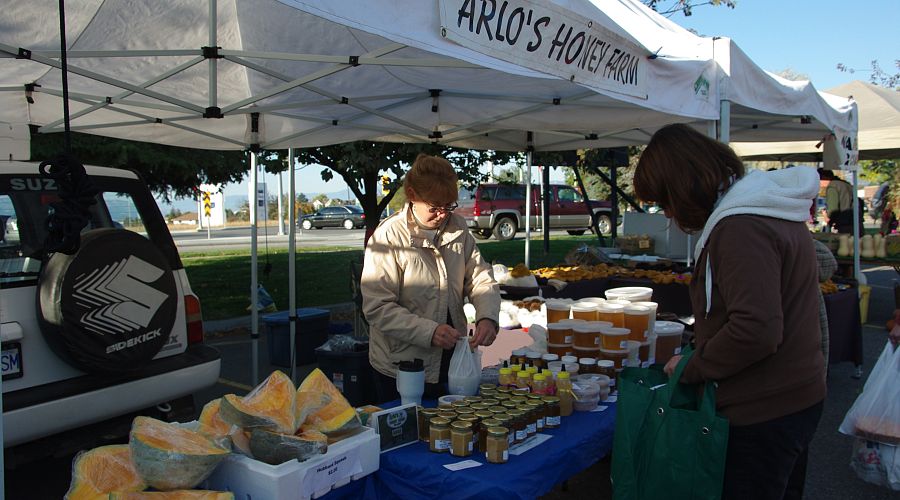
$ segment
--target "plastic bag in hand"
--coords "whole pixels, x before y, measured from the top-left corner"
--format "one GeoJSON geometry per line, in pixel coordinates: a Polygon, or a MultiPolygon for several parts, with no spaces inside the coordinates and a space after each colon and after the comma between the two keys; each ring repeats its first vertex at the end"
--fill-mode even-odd
{"type": "Polygon", "coordinates": [[[448,388],[450,394],[465,395],[476,395],[481,377],[481,364],[479,351],[472,352],[466,337],[462,337],[457,342],[450,363],[448,377],[448,388]]]}
{"type": "Polygon", "coordinates": [[[861,393],[846,415],[839,429],[842,433],[855,436],[869,440],[894,445],[900,444],[900,349],[896,349],[888,342],[873,369],[861,393]]]}

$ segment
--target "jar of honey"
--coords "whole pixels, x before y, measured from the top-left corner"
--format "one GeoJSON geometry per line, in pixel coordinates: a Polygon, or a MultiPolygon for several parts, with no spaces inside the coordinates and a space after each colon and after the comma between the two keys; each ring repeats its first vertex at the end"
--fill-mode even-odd
{"type": "Polygon", "coordinates": [[[499,377],[498,381],[500,386],[504,387],[508,387],[514,383],[515,379],[514,379],[512,370],[509,367],[499,369],[499,377]]]}
{"type": "MultiPolygon", "coordinates": [[[[469,415],[467,416],[459,417],[457,421],[468,422],[472,424],[472,441],[473,451],[478,450],[479,440],[479,434],[481,431],[480,425],[481,419],[473,415],[469,415]]],[[[451,432],[452,434],[452,427],[451,432]]]]}
{"type": "Polygon", "coordinates": [[[570,307],[567,302],[557,301],[547,301],[545,302],[547,321],[548,325],[551,324],[556,323],[562,320],[569,319],[570,313],[570,307]]]}
{"type": "Polygon", "coordinates": [[[536,432],[540,432],[543,430],[545,423],[545,409],[543,401],[539,400],[529,400],[527,405],[532,408],[532,411],[535,417],[536,428],[536,432]]]}
{"type": "Polygon", "coordinates": [[[525,403],[519,406],[518,410],[522,411],[526,414],[524,416],[526,424],[526,438],[535,435],[537,431],[537,416],[534,411],[534,408],[525,403]]]}
{"type": "MultiPolygon", "coordinates": [[[[495,417],[496,421],[500,422],[499,426],[504,427],[508,429],[512,429],[512,424],[513,420],[511,416],[507,414],[503,415],[499,415],[495,417]]],[[[508,442],[510,446],[512,446],[514,437],[513,433],[508,433],[508,442]]]]}
{"type": "Polygon", "coordinates": [[[624,308],[624,327],[630,329],[629,340],[641,342],[645,341],[648,334],[650,315],[650,308],[636,305],[629,305],[624,308]]]}
{"type": "Polygon", "coordinates": [[[617,371],[614,362],[610,360],[603,359],[597,361],[597,373],[608,376],[610,379],[610,386],[613,387],[615,386],[616,376],[617,371]]]}
{"type": "Polygon", "coordinates": [[[514,389],[518,391],[530,392],[531,378],[531,374],[526,371],[518,371],[514,389]]]}
{"type": "Polygon", "coordinates": [[[430,420],[430,432],[429,447],[430,451],[439,453],[448,452],[451,444],[450,421],[445,418],[437,417],[430,420]]]}
{"type": "Polygon", "coordinates": [[[533,394],[548,395],[551,393],[550,389],[550,385],[546,377],[542,374],[535,374],[533,377],[532,386],[532,390],[533,394]]]}
{"type": "Polygon", "coordinates": [[[596,365],[597,359],[592,357],[584,357],[579,359],[579,374],[588,374],[595,373],[596,369],[596,365]]]}
{"type": "Polygon", "coordinates": [[[514,432],[513,443],[516,444],[523,442],[528,437],[527,432],[526,414],[524,410],[514,409],[509,411],[508,415],[512,418],[512,424],[513,426],[511,431],[514,432]]]}
{"type": "Polygon", "coordinates": [[[437,417],[439,412],[438,408],[424,408],[418,412],[418,424],[419,438],[421,441],[428,442],[430,441],[430,420],[437,417]]]}
{"type": "Polygon", "coordinates": [[[494,398],[487,398],[481,402],[489,407],[495,406],[499,404],[499,400],[494,398]]]}
{"type": "Polygon", "coordinates": [[[544,367],[541,353],[533,351],[528,351],[526,355],[527,361],[529,368],[535,368],[539,370],[544,367]]]}
{"type": "Polygon", "coordinates": [[[562,323],[549,323],[547,326],[548,344],[561,345],[568,345],[572,344],[573,338],[572,326],[570,324],[562,323]]]}
{"type": "Polygon", "coordinates": [[[560,402],[560,398],[556,396],[544,396],[542,399],[545,404],[545,419],[544,426],[550,429],[557,428],[561,425],[560,402]]]}
{"type": "Polygon", "coordinates": [[[459,457],[466,457],[471,455],[473,451],[473,431],[471,422],[461,421],[457,420],[451,424],[451,455],[459,457]]]}
{"type": "Polygon", "coordinates": [[[571,416],[574,410],[574,396],[572,383],[569,372],[560,372],[557,377],[557,394],[560,400],[560,416],[571,416]]]}
{"type": "Polygon", "coordinates": [[[503,464],[507,462],[509,457],[508,448],[508,440],[507,436],[510,431],[504,427],[489,427],[487,430],[486,455],[486,460],[491,463],[503,464]]]}
{"type": "MultiPolygon", "coordinates": [[[[496,389],[498,385],[489,383],[484,383],[486,384],[480,384],[479,387],[479,392],[486,391],[491,391],[496,389]]],[[[463,399],[467,401],[468,398],[463,399]]]]}
{"type": "Polygon", "coordinates": [[[500,426],[501,422],[500,420],[491,418],[492,419],[484,419],[479,422],[480,431],[478,437],[478,449],[481,451],[486,451],[486,446],[487,434],[486,430],[491,427],[500,426]]]}
{"type": "Polygon", "coordinates": [[[519,365],[519,367],[524,366],[527,361],[527,349],[516,349],[512,351],[510,362],[511,365],[519,365]]]}

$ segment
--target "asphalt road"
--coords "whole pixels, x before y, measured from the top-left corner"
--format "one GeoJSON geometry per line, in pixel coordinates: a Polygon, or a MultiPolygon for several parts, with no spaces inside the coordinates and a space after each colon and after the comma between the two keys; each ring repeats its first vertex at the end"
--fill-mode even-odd
{"type": "MultiPolygon", "coordinates": [[[[181,251],[206,251],[227,248],[247,248],[250,244],[250,231],[249,227],[231,227],[207,231],[173,231],[172,235],[176,244],[181,251]]],[[[348,230],[341,228],[323,228],[306,230],[298,229],[296,233],[296,243],[298,248],[308,248],[337,246],[363,248],[365,229],[348,230]]],[[[279,235],[276,227],[258,228],[258,248],[265,248],[266,243],[271,248],[286,248],[290,237],[286,234],[279,235]]],[[[566,235],[564,230],[553,230],[550,235],[566,235]]],[[[542,233],[534,232],[531,239],[540,239],[542,233]]],[[[524,232],[520,232],[514,239],[520,240],[524,239],[524,232]]]]}

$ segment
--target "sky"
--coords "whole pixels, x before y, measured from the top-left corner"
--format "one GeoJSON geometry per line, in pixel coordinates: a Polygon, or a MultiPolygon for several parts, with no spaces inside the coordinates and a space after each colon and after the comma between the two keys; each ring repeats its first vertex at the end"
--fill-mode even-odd
{"type": "MultiPolygon", "coordinates": [[[[677,13],[670,16],[673,21],[704,36],[728,36],[761,68],[773,72],[789,69],[798,74],[808,76],[818,90],[825,90],[855,80],[869,80],[872,59],[878,61],[884,70],[896,74],[895,60],[900,58],[900,31],[897,27],[900,16],[900,0],[858,0],[854,2],[831,0],[737,0],[736,8],[705,6],[694,7],[690,17],[677,13]],[[838,62],[857,70],[854,74],[837,70],[838,62]]],[[[305,193],[327,193],[346,191],[347,185],[338,177],[328,182],[322,181],[319,173],[323,167],[313,165],[301,167],[297,173],[297,191],[305,193]]],[[[225,195],[248,195],[246,182],[226,186],[225,195]]],[[[277,178],[269,175],[269,192],[277,192],[277,178]]],[[[287,174],[283,179],[287,190],[287,174]]]]}

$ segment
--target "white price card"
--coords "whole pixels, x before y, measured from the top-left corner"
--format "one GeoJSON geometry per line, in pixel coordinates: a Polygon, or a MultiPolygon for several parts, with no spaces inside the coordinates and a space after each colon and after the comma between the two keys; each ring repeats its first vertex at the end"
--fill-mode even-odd
{"type": "Polygon", "coordinates": [[[328,490],[335,484],[362,472],[358,448],[354,448],[318,463],[309,470],[301,484],[301,495],[307,497],[312,497],[314,493],[328,490]]]}
{"type": "Polygon", "coordinates": [[[477,467],[483,465],[483,464],[474,460],[467,460],[459,462],[450,464],[445,464],[444,467],[449,470],[453,471],[457,471],[470,468],[477,467]]]}
{"type": "Polygon", "coordinates": [[[617,395],[609,395],[606,400],[603,401],[606,403],[613,403],[617,401],[617,395]]]}
{"type": "Polygon", "coordinates": [[[608,407],[609,406],[604,406],[600,405],[602,406],[598,406],[594,409],[589,412],[600,412],[605,411],[608,407]]]}

